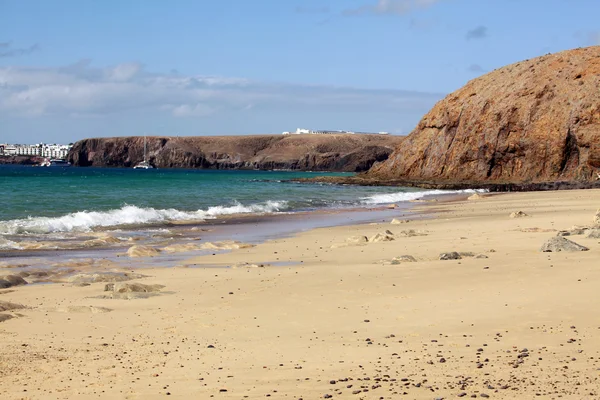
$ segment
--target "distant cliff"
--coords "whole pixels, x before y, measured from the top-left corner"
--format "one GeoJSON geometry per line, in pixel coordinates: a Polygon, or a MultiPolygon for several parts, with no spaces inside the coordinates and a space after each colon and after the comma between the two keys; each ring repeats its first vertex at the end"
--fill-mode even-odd
{"type": "Polygon", "coordinates": [[[27,165],[37,165],[45,159],[43,157],[35,156],[26,156],[0,155],[0,164],[4,164],[27,165]]]}
{"type": "Polygon", "coordinates": [[[562,181],[593,182],[600,171],[600,45],[552,54],[516,63],[496,70],[471,81],[439,102],[420,122],[414,130],[385,162],[377,164],[362,178],[367,183],[382,183],[407,181],[413,184],[519,184],[562,181]]]}
{"type": "MultiPolygon", "coordinates": [[[[268,170],[275,169],[358,172],[367,170],[376,162],[386,160],[403,138],[396,136],[374,135],[264,135],[230,136],[174,137],[147,137],[148,158],[151,164],[158,168],[242,169],[257,169],[268,170]]],[[[68,160],[75,166],[120,167],[132,167],[143,159],[144,137],[114,137],[85,139],[75,143],[68,156],[68,160]]]]}

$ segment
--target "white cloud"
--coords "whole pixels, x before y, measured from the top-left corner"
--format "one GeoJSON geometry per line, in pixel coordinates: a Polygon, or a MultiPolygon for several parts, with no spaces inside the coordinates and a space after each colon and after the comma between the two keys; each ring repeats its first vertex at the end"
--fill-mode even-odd
{"type": "Polygon", "coordinates": [[[138,63],[125,63],[116,66],[107,70],[107,78],[112,81],[123,82],[131,80],[140,71],[142,66],[138,63]]]}
{"type": "Polygon", "coordinates": [[[174,107],[172,110],[173,115],[177,117],[203,117],[208,116],[214,113],[215,111],[211,106],[200,103],[194,105],[184,104],[174,107]]]}
{"type": "Polygon", "coordinates": [[[440,1],[441,0],[379,0],[374,4],[369,4],[356,8],[346,10],[342,13],[345,15],[363,15],[367,14],[384,15],[388,14],[395,15],[403,15],[420,8],[426,8],[440,1]]]}
{"type": "Polygon", "coordinates": [[[367,111],[410,112],[424,112],[442,95],[436,94],[396,90],[375,90],[337,87],[266,83],[237,78],[208,76],[186,76],[179,74],[155,74],[145,71],[139,63],[126,63],[107,68],[92,67],[88,59],[74,64],[58,68],[40,68],[8,67],[0,68],[0,116],[8,117],[29,116],[101,116],[127,113],[133,111],[168,114],[172,116],[201,118],[221,113],[231,115],[231,112],[263,110],[325,111],[329,110],[355,112],[367,111]]]}

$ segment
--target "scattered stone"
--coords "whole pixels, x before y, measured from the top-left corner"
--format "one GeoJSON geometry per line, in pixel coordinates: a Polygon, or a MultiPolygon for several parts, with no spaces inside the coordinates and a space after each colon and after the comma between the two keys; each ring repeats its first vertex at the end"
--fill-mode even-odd
{"type": "Polygon", "coordinates": [[[145,298],[158,295],[161,289],[166,286],[158,284],[150,285],[135,283],[110,283],[105,285],[105,292],[110,292],[106,297],[114,299],[128,299],[145,298]]]}
{"type": "Polygon", "coordinates": [[[566,230],[558,231],[557,236],[568,236],[583,235],[586,231],[586,229],[584,228],[572,228],[574,229],[566,230]]]}
{"type": "Polygon", "coordinates": [[[468,197],[468,200],[480,200],[485,198],[486,196],[481,195],[478,193],[476,193],[468,197]]]}
{"type": "Polygon", "coordinates": [[[105,285],[105,291],[111,291],[116,293],[139,292],[157,292],[166,286],[158,284],[149,285],[138,283],[110,283],[105,285]]]}
{"type": "Polygon", "coordinates": [[[490,258],[486,255],[481,253],[482,254],[479,254],[475,255],[475,258],[478,259],[486,259],[490,258]]]}
{"type": "Polygon", "coordinates": [[[475,257],[475,253],[471,252],[459,252],[459,255],[462,257],[475,257]]]}
{"type": "Polygon", "coordinates": [[[394,237],[391,235],[387,234],[383,234],[377,233],[379,234],[376,234],[367,240],[371,243],[382,242],[394,241],[394,237]]]}
{"type": "Polygon", "coordinates": [[[399,235],[397,236],[406,237],[425,236],[429,235],[428,234],[427,232],[418,230],[411,230],[413,229],[409,230],[401,231],[399,235]]]}
{"type": "Polygon", "coordinates": [[[588,230],[585,236],[587,238],[589,238],[600,239],[600,229],[591,229],[589,230],[588,230]]]}
{"type": "Polygon", "coordinates": [[[510,214],[510,218],[518,218],[526,217],[530,216],[522,211],[515,211],[517,212],[513,212],[510,214]]]}
{"type": "Polygon", "coordinates": [[[395,257],[391,260],[391,264],[394,265],[395,265],[407,262],[417,262],[417,261],[413,256],[409,255],[403,255],[401,256],[395,257]]]}
{"type": "Polygon", "coordinates": [[[243,263],[239,263],[234,265],[233,268],[263,268],[269,265],[267,264],[256,264],[245,262],[243,263]]]}
{"type": "Polygon", "coordinates": [[[530,228],[524,228],[518,229],[518,231],[530,233],[535,233],[550,232],[554,232],[557,230],[555,229],[545,229],[537,227],[534,227],[530,228]]]}
{"type": "Polygon", "coordinates": [[[391,222],[392,225],[396,225],[408,223],[411,221],[406,219],[404,220],[402,220],[394,218],[391,222]]]}
{"type": "Polygon", "coordinates": [[[26,307],[20,304],[12,303],[4,301],[0,301],[0,312],[10,311],[19,309],[23,309],[26,307]]]}
{"type": "Polygon", "coordinates": [[[556,236],[548,240],[541,248],[541,252],[559,252],[563,251],[567,252],[584,251],[588,251],[589,249],[565,238],[560,236],[556,236]]]}
{"type": "Polygon", "coordinates": [[[86,284],[97,283],[102,282],[102,283],[127,281],[146,277],[147,276],[135,273],[121,272],[105,272],[103,273],[79,273],[71,276],[66,279],[67,282],[75,284],[86,284]]]}
{"type": "Polygon", "coordinates": [[[594,217],[593,218],[593,223],[599,225],[600,225],[600,209],[598,209],[594,217]]]}
{"type": "Polygon", "coordinates": [[[10,319],[15,318],[12,315],[8,314],[6,314],[0,313],[0,322],[3,322],[10,319]]]}
{"type": "Polygon", "coordinates": [[[158,249],[148,246],[138,245],[134,245],[128,249],[127,254],[130,257],[154,257],[160,254],[160,252],[158,249]]]}
{"type": "Polygon", "coordinates": [[[69,306],[66,308],[60,308],[56,310],[60,312],[72,313],[93,314],[106,313],[112,311],[112,309],[104,307],[90,306],[69,306]]]}
{"type": "Polygon", "coordinates": [[[440,260],[457,260],[462,259],[461,255],[457,252],[450,252],[446,253],[441,253],[439,257],[440,260]]]}

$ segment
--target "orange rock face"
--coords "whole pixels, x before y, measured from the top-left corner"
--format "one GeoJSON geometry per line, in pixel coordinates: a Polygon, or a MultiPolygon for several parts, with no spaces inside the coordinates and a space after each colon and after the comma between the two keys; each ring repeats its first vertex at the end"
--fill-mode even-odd
{"type": "Polygon", "coordinates": [[[600,45],[543,56],[504,67],[471,81],[467,85],[438,102],[386,161],[373,166],[366,176],[375,179],[403,179],[417,181],[458,182],[506,182],[519,183],[563,180],[588,181],[596,179],[600,168],[600,45]]]}

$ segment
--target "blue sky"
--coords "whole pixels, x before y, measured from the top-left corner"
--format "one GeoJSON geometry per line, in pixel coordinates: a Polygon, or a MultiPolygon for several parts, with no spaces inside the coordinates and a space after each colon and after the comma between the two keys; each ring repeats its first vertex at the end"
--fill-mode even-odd
{"type": "Polygon", "coordinates": [[[152,134],[169,135],[199,135],[277,133],[299,127],[391,132],[406,135],[437,100],[485,72],[516,61],[566,49],[600,44],[600,0],[197,0],[52,0],[0,0],[0,142],[70,142],[84,137],[152,134]]]}

